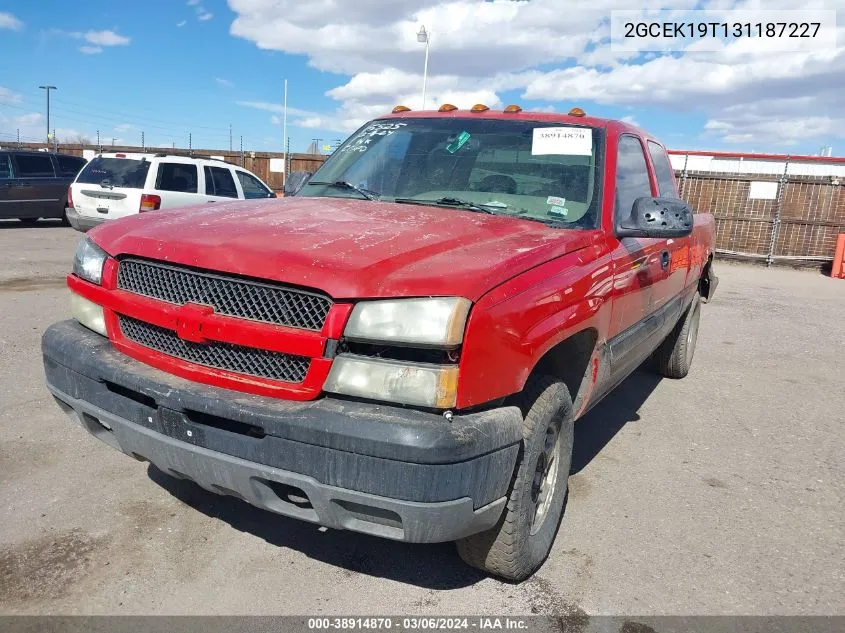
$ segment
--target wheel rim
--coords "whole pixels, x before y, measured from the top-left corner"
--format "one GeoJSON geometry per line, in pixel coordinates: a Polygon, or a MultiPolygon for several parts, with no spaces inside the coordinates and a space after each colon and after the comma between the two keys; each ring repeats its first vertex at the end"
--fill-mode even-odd
{"type": "Polygon", "coordinates": [[[688,332],[686,344],[686,363],[689,367],[694,355],[700,318],[700,305],[696,304],[688,332]]]}
{"type": "Polygon", "coordinates": [[[534,513],[531,529],[532,535],[539,531],[548,516],[550,506],[556,490],[559,469],[560,437],[560,425],[553,423],[547,427],[545,435],[543,449],[537,460],[531,487],[531,499],[533,503],[534,513]]]}

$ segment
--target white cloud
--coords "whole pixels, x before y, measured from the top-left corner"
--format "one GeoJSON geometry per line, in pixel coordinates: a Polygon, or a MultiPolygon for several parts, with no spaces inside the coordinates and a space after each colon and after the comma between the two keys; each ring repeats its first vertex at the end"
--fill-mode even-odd
{"type": "MultiPolygon", "coordinates": [[[[283,114],[285,110],[284,105],[280,104],[261,101],[237,101],[236,104],[242,106],[272,112],[279,114],[283,114]]],[[[287,111],[289,116],[302,116],[306,117],[311,116],[316,116],[316,113],[310,111],[288,106],[287,111]]]]}
{"type": "Polygon", "coordinates": [[[84,33],[74,33],[74,37],[81,37],[91,44],[99,46],[107,46],[128,45],[132,39],[121,35],[111,30],[96,31],[90,30],[84,33]]]}
{"type": "Polygon", "coordinates": [[[0,86],[0,104],[13,105],[19,103],[22,99],[22,95],[16,93],[10,89],[2,86],[0,86]]]}
{"type": "Polygon", "coordinates": [[[11,13],[5,12],[0,12],[0,29],[7,29],[17,31],[23,29],[24,23],[11,13]]]}
{"type": "Polygon", "coordinates": [[[182,27],[186,25],[187,24],[187,20],[182,20],[175,25],[178,27],[182,27]]]}
{"type": "Polygon", "coordinates": [[[98,46],[93,46],[85,45],[80,47],[79,46],[79,51],[85,54],[89,54],[89,55],[102,53],[103,49],[98,46]]]}
{"type": "Polygon", "coordinates": [[[187,5],[190,6],[195,6],[200,5],[201,1],[202,0],[187,0],[187,5]]]}
{"type": "Polygon", "coordinates": [[[215,77],[214,80],[218,85],[228,88],[230,88],[234,87],[234,83],[231,81],[223,78],[215,77]]]}
{"type": "Polygon", "coordinates": [[[36,113],[34,112],[13,118],[13,122],[20,127],[32,126],[41,123],[44,117],[41,113],[36,113]]]}
{"type": "MultiPolygon", "coordinates": [[[[295,125],[346,131],[402,102],[415,110],[421,106],[423,46],[415,38],[421,23],[431,33],[428,96],[428,108],[447,100],[466,108],[478,100],[492,107],[501,104],[503,90],[520,90],[524,99],[560,103],[559,111],[566,111],[574,101],[703,114],[711,123],[705,133],[731,143],[756,134],[758,144],[791,142],[816,136],[842,135],[844,115],[835,94],[845,82],[845,28],[839,27],[839,47],[816,53],[777,53],[752,40],[733,43],[716,52],[637,53],[613,50],[608,43],[610,10],[624,8],[618,0],[573,0],[563,9],[561,0],[395,0],[389,4],[380,0],[340,3],[335,0],[228,0],[236,16],[229,32],[255,43],[258,47],[306,56],[314,69],[350,75],[350,79],[326,93],[339,104],[333,113],[300,115],[295,125]],[[812,100],[811,115],[795,125],[795,112],[784,112],[774,104],[787,95],[804,96],[812,100]]],[[[757,0],[676,0],[672,9],[713,8],[721,10],[764,6],[757,0]]],[[[833,8],[839,10],[839,24],[845,24],[845,0],[806,0],[801,8],[833,8]]],[[[794,0],[766,0],[765,9],[794,8],[794,0]]],[[[638,9],[660,9],[662,2],[650,0],[636,4],[638,9]]]]}
{"type": "Polygon", "coordinates": [[[198,14],[198,19],[201,21],[207,21],[212,19],[213,18],[213,14],[212,13],[207,11],[202,12],[198,14]]]}

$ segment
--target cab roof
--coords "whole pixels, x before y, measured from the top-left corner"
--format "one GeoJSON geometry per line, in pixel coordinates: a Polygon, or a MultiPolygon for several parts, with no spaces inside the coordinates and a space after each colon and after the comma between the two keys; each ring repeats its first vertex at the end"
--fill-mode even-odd
{"type": "Polygon", "coordinates": [[[495,110],[491,108],[483,111],[473,111],[469,109],[456,109],[447,111],[429,110],[393,112],[377,118],[378,120],[412,118],[442,118],[510,120],[577,125],[603,129],[618,134],[627,132],[655,140],[651,135],[636,126],[624,121],[590,116],[586,115],[580,116],[558,113],[525,111],[513,112],[506,112],[502,110],[495,110]]]}

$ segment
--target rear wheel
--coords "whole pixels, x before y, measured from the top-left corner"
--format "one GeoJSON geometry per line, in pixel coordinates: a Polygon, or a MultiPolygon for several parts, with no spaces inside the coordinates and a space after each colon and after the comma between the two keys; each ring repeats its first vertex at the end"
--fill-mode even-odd
{"type": "Polygon", "coordinates": [[[685,377],[690,370],[696,346],[700,317],[700,296],[697,291],[691,304],[671,333],[655,352],[655,357],[659,371],[662,375],[669,378],[678,379],[685,377]]]}
{"type": "Polygon", "coordinates": [[[18,218],[20,222],[26,225],[32,225],[36,224],[39,218],[18,218]]]}
{"type": "Polygon", "coordinates": [[[549,376],[531,377],[516,403],[524,412],[522,454],[513,479],[506,509],[495,528],[457,541],[458,553],[467,564],[508,580],[522,581],[534,573],[547,558],[558,530],[567,491],[573,444],[573,414],[570,394],[565,384],[549,376]]]}

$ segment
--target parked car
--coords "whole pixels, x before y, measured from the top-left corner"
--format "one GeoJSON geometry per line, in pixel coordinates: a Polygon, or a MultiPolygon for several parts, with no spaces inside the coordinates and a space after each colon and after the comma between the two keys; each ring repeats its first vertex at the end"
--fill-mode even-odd
{"type": "Polygon", "coordinates": [[[60,218],[66,221],[65,214],[68,186],[87,161],[83,158],[69,155],[46,152],[11,149],[0,149],[0,218],[16,218],[26,224],[34,224],[40,218],[60,218]]]}
{"type": "Polygon", "coordinates": [[[259,178],[247,170],[216,159],[163,154],[103,153],[93,158],[79,174],[68,190],[69,209],[68,216],[71,225],[78,230],[86,231],[103,222],[153,210],[168,209],[239,199],[276,198],[275,192],[259,178]]]}
{"type": "Polygon", "coordinates": [[[588,117],[576,109],[567,115],[477,108],[466,112],[445,106],[434,112],[397,111],[359,128],[295,194],[288,198],[144,215],[94,229],[80,244],[68,279],[74,319],[52,325],[41,339],[47,386],[63,409],[95,437],[176,477],[268,510],[327,526],[412,542],[455,541],[464,561],[497,576],[522,581],[546,559],[561,522],[573,447],[573,423],[649,357],[663,376],[682,379],[691,370],[702,305],[714,295],[714,218],[693,212],[679,197],[667,153],[656,138],[624,122],[588,117]]]}

